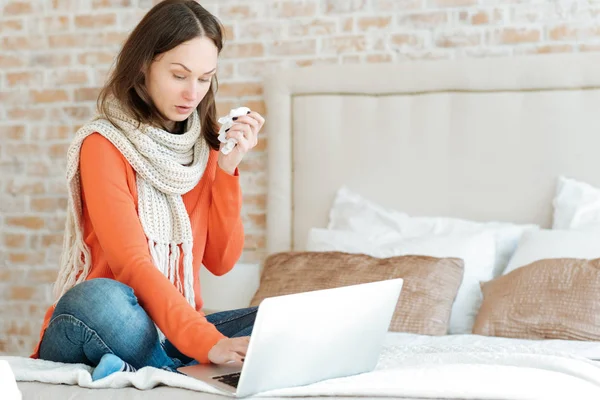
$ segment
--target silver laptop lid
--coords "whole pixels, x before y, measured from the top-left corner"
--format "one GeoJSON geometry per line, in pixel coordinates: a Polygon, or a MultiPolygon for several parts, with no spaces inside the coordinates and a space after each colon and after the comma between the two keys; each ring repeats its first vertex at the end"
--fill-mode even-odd
{"type": "Polygon", "coordinates": [[[352,375],[370,371],[376,366],[384,339],[397,304],[403,282],[402,278],[390,280],[264,299],[260,306],[238,388],[237,396],[242,397],[273,389],[304,385],[327,379],[352,375]]]}

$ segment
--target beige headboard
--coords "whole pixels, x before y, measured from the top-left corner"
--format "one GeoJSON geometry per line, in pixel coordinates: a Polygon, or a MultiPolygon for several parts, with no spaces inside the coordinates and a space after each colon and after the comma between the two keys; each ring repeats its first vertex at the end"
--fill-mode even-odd
{"type": "Polygon", "coordinates": [[[448,216],[484,221],[489,220],[536,223],[548,228],[551,224],[552,199],[557,177],[562,174],[600,186],[600,54],[581,53],[513,58],[464,59],[457,61],[432,61],[391,64],[312,67],[284,71],[268,78],[265,83],[268,124],[267,252],[302,250],[310,227],[327,227],[329,209],[337,188],[343,185],[378,203],[415,215],[448,216]]]}

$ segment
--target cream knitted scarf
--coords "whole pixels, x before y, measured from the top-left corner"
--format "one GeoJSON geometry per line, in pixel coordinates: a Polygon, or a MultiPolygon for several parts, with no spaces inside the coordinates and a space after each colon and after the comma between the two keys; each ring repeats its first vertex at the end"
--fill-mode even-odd
{"type": "Polygon", "coordinates": [[[111,142],[124,156],[136,172],[136,183],[138,195],[138,214],[148,241],[149,250],[155,265],[179,290],[190,304],[195,307],[193,284],[192,252],[193,240],[190,221],[181,196],[192,189],[200,180],[206,167],[210,150],[209,146],[202,136],[198,114],[195,110],[188,119],[185,132],[179,135],[148,125],[140,125],[124,111],[114,99],[109,102],[107,115],[119,126],[116,127],[100,115],[79,129],[68,150],[67,159],[67,177],[69,198],[68,209],[59,273],[54,290],[56,302],[70,288],[86,279],[90,271],[91,254],[83,239],[83,228],[79,165],[80,150],[83,140],[92,133],[98,132],[111,142]],[[179,267],[181,252],[183,253],[183,283],[180,278],[179,267]]]}

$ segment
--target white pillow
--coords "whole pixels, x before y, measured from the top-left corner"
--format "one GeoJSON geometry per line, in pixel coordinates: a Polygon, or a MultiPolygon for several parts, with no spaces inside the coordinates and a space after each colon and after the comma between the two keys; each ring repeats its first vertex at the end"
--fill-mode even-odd
{"type": "Polygon", "coordinates": [[[562,230],[573,229],[577,229],[600,228],[600,190],[587,183],[568,178],[563,176],[559,176],[555,197],[552,202],[554,208],[552,229],[562,230]]]}
{"type": "Polygon", "coordinates": [[[328,228],[336,230],[348,230],[365,234],[381,236],[391,233],[397,233],[404,237],[416,237],[428,235],[471,234],[479,232],[491,232],[495,235],[496,245],[496,257],[492,273],[494,277],[499,276],[506,267],[514,251],[523,232],[530,230],[536,230],[540,227],[532,224],[524,225],[500,222],[478,222],[455,218],[439,217],[412,217],[405,213],[385,208],[366,199],[345,187],[341,187],[337,193],[330,211],[328,228]]]}
{"type": "Polygon", "coordinates": [[[339,231],[313,228],[309,233],[307,244],[307,251],[338,251],[350,253],[361,253],[381,258],[404,255],[424,255],[436,257],[452,257],[461,258],[464,262],[464,272],[462,281],[452,308],[448,332],[452,334],[465,333],[471,333],[474,321],[482,299],[479,282],[493,279],[492,273],[495,257],[495,242],[493,234],[489,232],[481,232],[473,234],[441,235],[431,235],[419,237],[404,238],[396,233],[375,234],[367,235],[350,231],[339,231]]]}
{"type": "Polygon", "coordinates": [[[542,259],[563,258],[576,258],[589,259],[600,258],[600,231],[595,231],[538,230],[524,233],[520,241],[518,247],[503,274],[503,276],[516,269],[542,259]]]}

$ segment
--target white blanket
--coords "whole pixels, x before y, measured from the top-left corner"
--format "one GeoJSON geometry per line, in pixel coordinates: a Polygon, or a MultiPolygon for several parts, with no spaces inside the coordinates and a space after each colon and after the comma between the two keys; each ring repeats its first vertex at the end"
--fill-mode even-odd
{"type": "MultiPolygon", "coordinates": [[[[499,344],[473,345],[450,344],[446,341],[435,344],[400,344],[387,340],[375,371],[359,375],[329,380],[302,387],[275,390],[263,393],[254,397],[293,396],[363,396],[368,397],[385,396],[416,398],[473,399],[600,399],[600,363],[573,354],[544,347],[527,345],[513,342],[499,344]]],[[[76,385],[89,388],[118,388],[133,386],[139,389],[151,389],[159,384],[218,394],[222,393],[206,384],[189,377],[153,368],[144,368],[135,373],[118,373],[100,381],[92,382],[90,374],[91,368],[85,365],[63,364],[18,357],[0,357],[10,363],[17,381],[32,381],[76,385]]]]}

